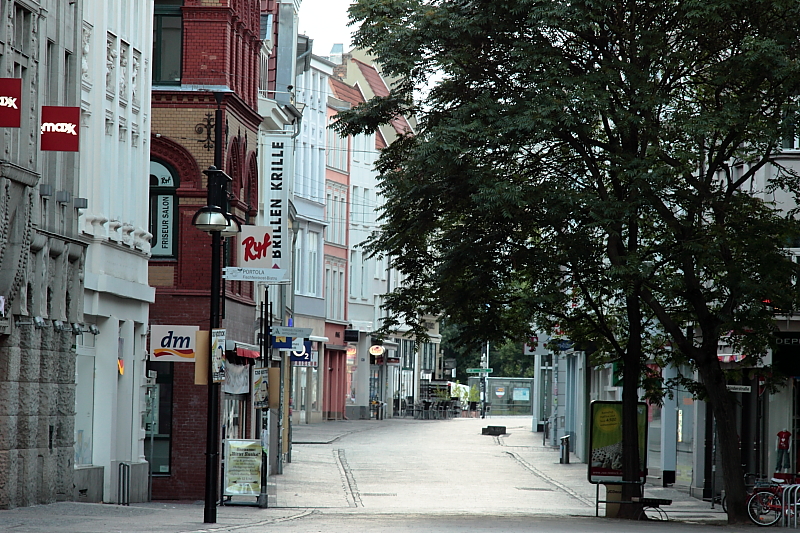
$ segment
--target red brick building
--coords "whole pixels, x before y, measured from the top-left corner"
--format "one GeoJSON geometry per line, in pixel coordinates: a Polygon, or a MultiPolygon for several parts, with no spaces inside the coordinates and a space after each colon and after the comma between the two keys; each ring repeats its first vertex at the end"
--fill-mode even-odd
{"type": "MultiPolygon", "coordinates": [[[[221,167],[232,179],[228,192],[229,210],[242,224],[251,223],[258,209],[257,138],[261,117],[257,114],[261,14],[275,2],[254,0],[155,0],[153,66],[151,164],[151,208],[152,258],[149,265],[149,283],[156,288],[156,301],[150,308],[151,325],[195,325],[206,331],[209,327],[210,304],[211,237],[191,226],[194,212],[206,204],[206,176],[201,172],[214,164],[216,142],[222,142],[221,167]],[[218,104],[222,118],[223,139],[216,139],[214,124],[218,104]]],[[[203,499],[204,493],[207,398],[207,386],[194,384],[194,363],[149,363],[149,369],[158,371],[154,400],[153,445],[148,455],[151,463],[154,499],[203,499]]],[[[256,309],[252,282],[223,282],[222,325],[231,339],[253,344],[256,309]]],[[[246,432],[248,410],[242,407],[242,400],[223,393],[220,408],[228,434],[246,432]]],[[[223,247],[223,264],[234,265],[236,244],[229,238],[223,247]]]]}

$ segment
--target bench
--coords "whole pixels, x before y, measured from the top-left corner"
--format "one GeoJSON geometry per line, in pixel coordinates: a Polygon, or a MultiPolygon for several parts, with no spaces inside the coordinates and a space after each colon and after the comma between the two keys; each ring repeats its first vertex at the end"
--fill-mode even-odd
{"type": "Polygon", "coordinates": [[[665,521],[669,519],[666,513],[661,507],[670,505],[674,502],[671,499],[643,497],[632,497],[631,501],[611,500],[600,500],[599,491],[599,485],[619,485],[629,483],[637,484],[641,486],[641,490],[644,491],[644,484],[640,482],[620,482],[610,483],[596,483],[596,491],[595,516],[599,516],[599,504],[603,503],[607,505],[612,504],[630,505],[633,504],[641,505],[642,508],[637,517],[637,520],[658,520],[665,521]]]}
{"type": "Polygon", "coordinates": [[[638,519],[663,520],[668,520],[668,516],[661,506],[667,506],[672,504],[672,500],[660,498],[636,497],[631,497],[631,503],[639,503],[642,505],[642,509],[639,515],[638,519]]]}

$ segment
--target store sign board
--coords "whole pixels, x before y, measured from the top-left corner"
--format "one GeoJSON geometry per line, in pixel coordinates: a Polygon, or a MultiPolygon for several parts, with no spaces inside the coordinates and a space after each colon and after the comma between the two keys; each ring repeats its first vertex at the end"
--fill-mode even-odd
{"type": "Polygon", "coordinates": [[[0,78],[0,127],[4,127],[19,128],[21,124],[21,108],[22,80],[19,78],[0,78]]]}
{"type": "Polygon", "coordinates": [[[241,227],[239,236],[238,259],[237,266],[243,268],[258,268],[271,269],[274,265],[272,257],[272,239],[269,227],[245,225],[241,227]]]}
{"type": "Polygon", "coordinates": [[[199,329],[199,326],[163,325],[152,325],[150,339],[150,361],[157,361],[186,362],[194,362],[196,355],[196,334],[199,329]]]}
{"type": "Polygon", "coordinates": [[[40,126],[41,134],[40,147],[42,151],[70,151],[75,152],[79,151],[80,107],[46,106],[42,106],[40,126]]]}

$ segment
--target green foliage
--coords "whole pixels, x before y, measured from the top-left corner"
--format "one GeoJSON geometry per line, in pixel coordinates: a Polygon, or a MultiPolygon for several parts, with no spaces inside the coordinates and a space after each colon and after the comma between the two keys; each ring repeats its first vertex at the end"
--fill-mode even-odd
{"type": "Polygon", "coordinates": [[[480,392],[478,387],[474,385],[470,387],[469,393],[467,401],[472,402],[476,402],[480,401],[480,392]]]}
{"type": "MultiPolygon", "coordinates": [[[[360,25],[354,43],[377,56],[385,73],[405,79],[387,97],[367,103],[342,116],[336,130],[345,133],[373,130],[399,113],[416,112],[418,131],[385,149],[378,163],[385,204],[382,229],[369,243],[369,251],[389,255],[407,281],[386,300],[392,315],[424,335],[423,315],[444,315],[457,326],[457,344],[464,348],[525,338],[534,323],[547,331],[558,325],[572,340],[593,348],[595,362],[620,361],[626,391],[645,384],[658,399],[658,380],[646,371],[646,361],[688,363],[699,372],[705,385],[690,389],[708,399],[717,418],[725,475],[738,484],[734,405],[715,351],[723,334],[755,361],[769,349],[775,309],[788,314],[800,307],[793,281],[800,273],[781,249],[800,229],[793,212],[800,181],[791,163],[778,158],[781,138],[797,136],[800,77],[799,3],[787,0],[731,2],[727,0],[632,2],[575,2],[520,0],[358,0],[349,12],[360,25]],[[440,76],[422,101],[414,101],[414,88],[436,75],[440,76]]],[[[743,491],[728,495],[737,514],[743,491]]]]}

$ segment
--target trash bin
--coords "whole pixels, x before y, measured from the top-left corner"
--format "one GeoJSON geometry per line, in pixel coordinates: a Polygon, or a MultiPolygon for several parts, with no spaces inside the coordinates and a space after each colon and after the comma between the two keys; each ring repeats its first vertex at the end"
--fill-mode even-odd
{"type": "Polygon", "coordinates": [[[619,502],[622,498],[622,484],[605,484],[606,492],[606,517],[615,518],[619,515],[620,503],[608,503],[611,502],[619,502]]]}
{"type": "Polygon", "coordinates": [[[569,464],[570,439],[570,435],[565,435],[560,438],[561,443],[560,448],[561,453],[560,460],[560,464],[569,464]]]}

